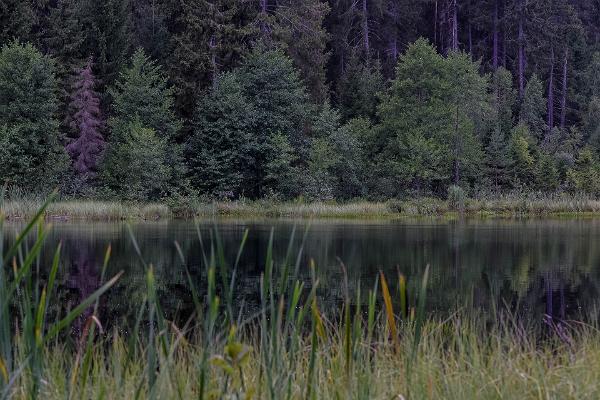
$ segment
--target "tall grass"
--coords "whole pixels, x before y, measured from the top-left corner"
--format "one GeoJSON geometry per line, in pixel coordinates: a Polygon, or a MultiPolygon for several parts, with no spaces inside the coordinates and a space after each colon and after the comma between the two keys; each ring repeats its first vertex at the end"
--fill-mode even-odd
{"type": "MultiPolygon", "coordinates": [[[[600,333],[595,326],[573,323],[562,326],[560,335],[541,335],[531,326],[506,313],[498,313],[491,326],[489,316],[458,311],[446,319],[425,315],[429,268],[422,277],[405,277],[399,273],[397,289],[390,278],[381,274],[363,300],[360,291],[351,299],[346,278],[342,283],[345,295],[338,313],[326,315],[320,309],[319,283],[314,262],[302,266],[302,251],[293,254],[291,243],[283,260],[274,260],[272,232],[260,284],[260,308],[255,312],[233,301],[238,263],[245,244],[245,234],[234,263],[225,260],[223,247],[216,230],[208,237],[197,236],[204,260],[201,280],[188,271],[188,279],[195,313],[181,325],[165,319],[157,292],[153,265],[143,256],[133,236],[132,243],[146,272],[146,295],[133,319],[120,323],[128,328],[105,331],[97,300],[120,278],[117,274],[77,307],[61,310],[54,292],[61,272],[59,246],[51,266],[39,264],[39,253],[49,228],[42,220],[46,203],[8,249],[1,249],[0,298],[0,398],[32,399],[120,399],[290,399],[595,398],[600,394],[600,333]],[[92,311],[81,330],[75,337],[68,327],[88,309],[92,311]],[[421,281],[413,297],[406,290],[407,278],[421,281]],[[303,268],[310,268],[312,278],[306,281],[299,279],[303,268]]],[[[304,241],[306,236],[294,232],[292,240],[304,241]]],[[[179,251],[182,267],[187,265],[183,252],[179,251]]],[[[104,265],[109,262],[109,248],[104,265]]]]}

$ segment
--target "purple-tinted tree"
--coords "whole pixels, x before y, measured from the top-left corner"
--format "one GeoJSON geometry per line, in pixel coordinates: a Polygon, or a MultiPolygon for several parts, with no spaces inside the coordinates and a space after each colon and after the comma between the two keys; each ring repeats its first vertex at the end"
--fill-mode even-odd
{"type": "Polygon", "coordinates": [[[94,91],[96,80],[92,68],[93,64],[90,58],[85,66],[77,72],[70,103],[70,126],[77,137],[66,146],[67,151],[73,160],[74,169],[84,179],[94,176],[99,162],[106,145],[105,141],[101,132],[104,125],[101,115],[99,94],[94,91]]]}

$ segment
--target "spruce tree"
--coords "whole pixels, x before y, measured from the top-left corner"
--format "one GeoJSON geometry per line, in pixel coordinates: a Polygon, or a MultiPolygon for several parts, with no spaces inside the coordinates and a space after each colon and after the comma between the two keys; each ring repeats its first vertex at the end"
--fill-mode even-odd
{"type": "Polygon", "coordinates": [[[70,126],[76,137],[65,148],[73,160],[74,169],[84,181],[94,176],[105,146],[105,142],[102,133],[104,122],[101,116],[99,94],[95,91],[96,79],[92,70],[92,61],[90,57],[84,68],[77,71],[70,104],[70,126]]]}
{"type": "Polygon", "coordinates": [[[285,43],[287,53],[292,59],[307,87],[313,101],[322,104],[329,98],[329,90],[326,80],[326,68],[330,54],[327,50],[327,46],[330,36],[326,30],[324,24],[325,19],[330,10],[328,4],[319,0],[298,1],[294,0],[284,0],[279,2],[277,11],[278,21],[276,32],[280,40],[285,43]]]}
{"type": "MultiPolygon", "coordinates": [[[[116,182],[121,173],[124,181],[128,171],[112,167],[113,163],[119,164],[118,157],[123,148],[127,149],[138,140],[149,138],[150,142],[157,146],[168,146],[169,151],[165,152],[159,149],[152,150],[152,154],[159,154],[163,156],[158,162],[167,169],[169,179],[161,180],[162,188],[145,193],[153,196],[168,195],[185,190],[187,185],[184,180],[185,171],[181,157],[181,147],[176,141],[181,125],[173,110],[173,91],[169,86],[165,75],[161,67],[147,57],[142,49],[138,49],[132,57],[130,65],[121,72],[120,77],[113,88],[109,91],[112,98],[112,116],[109,120],[109,126],[111,130],[110,145],[113,149],[109,150],[103,167],[111,172],[110,176],[115,177],[111,182],[116,182]]],[[[119,194],[119,186],[110,188],[119,194]]]]}
{"type": "Polygon", "coordinates": [[[524,124],[528,128],[530,133],[538,142],[542,140],[547,127],[544,116],[546,111],[544,95],[543,96],[544,91],[542,83],[536,75],[533,75],[529,80],[525,89],[525,94],[521,105],[521,109],[519,117],[520,122],[524,124]]]}
{"type": "Polygon", "coordinates": [[[61,136],[58,129],[57,110],[57,88],[52,60],[42,54],[31,45],[22,45],[15,41],[2,47],[0,54],[0,181],[6,181],[30,190],[46,190],[58,185],[60,176],[68,169],[68,158],[61,144],[61,136]]]}
{"type": "Polygon", "coordinates": [[[33,26],[34,16],[31,2],[22,0],[0,0],[0,46],[8,45],[11,41],[16,40],[23,42],[31,40],[31,31],[33,26]]]}
{"type": "Polygon", "coordinates": [[[363,117],[374,119],[376,113],[378,101],[378,95],[384,91],[385,85],[383,77],[380,71],[379,64],[375,62],[369,64],[360,58],[358,54],[354,53],[351,58],[343,74],[339,79],[336,92],[337,104],[344,120],[363,117]]]}

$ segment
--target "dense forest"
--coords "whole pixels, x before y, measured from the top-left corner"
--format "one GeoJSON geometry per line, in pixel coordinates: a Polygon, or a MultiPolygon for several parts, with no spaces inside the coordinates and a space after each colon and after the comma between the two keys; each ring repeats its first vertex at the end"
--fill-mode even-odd
{"type": "Polygon", "coordinates": [[[186,197],[222,199],[257,198],[328,200],[360,198],[375,199],[409,196],[446,196],[450,189],[472,195],[513,191],[572,192],[600,195],[600,0],[55,0],[0,0],[0,180],[27,193],[44,193],[57,186],[65,196],[146,200],[186,197]]]}

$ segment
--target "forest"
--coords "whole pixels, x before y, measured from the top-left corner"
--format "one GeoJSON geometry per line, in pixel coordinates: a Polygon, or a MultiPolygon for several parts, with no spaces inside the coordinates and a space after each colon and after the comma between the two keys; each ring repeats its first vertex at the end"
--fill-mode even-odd
{"type": "Polygon", "coordinates": [[[153,201],[170,198],[317,200],[382,199],[427,196],[445,198],[451,192],[472,196],[510,192],[571,193],[600,196],[600,0],[56,0],[0,0],[0,181],[24,193],[44,194],[58,187],[65,197],[153,201]]]}

